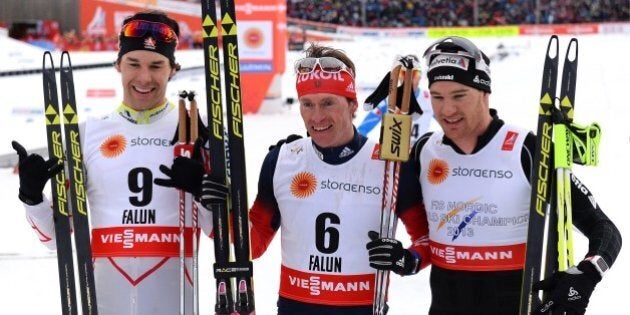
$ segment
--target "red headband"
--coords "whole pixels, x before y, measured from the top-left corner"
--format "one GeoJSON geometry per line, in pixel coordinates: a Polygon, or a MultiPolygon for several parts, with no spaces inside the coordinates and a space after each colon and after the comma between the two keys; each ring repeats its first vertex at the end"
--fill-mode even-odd
{"type": "Polygon", "coordinates": [[[296,83],[296,87],[299,97],[310,94],[319,93],[328,93],[343,96],[352,99],[356,101],[355,83],[353,78],[347,71],[341,71],[336,73],[324,72],[318,67],[315,70],[309,73],[297,74],[296,83]]]}

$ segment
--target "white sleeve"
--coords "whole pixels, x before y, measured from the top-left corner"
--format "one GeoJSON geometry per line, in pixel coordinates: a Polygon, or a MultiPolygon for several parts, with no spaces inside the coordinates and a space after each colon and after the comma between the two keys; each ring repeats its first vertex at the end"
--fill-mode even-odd
{"type": "Polygon", "coordinates": [[[43,198],[43,202],[32,206],[24,204],[26,217],[34,232],[42,244],[44,244],[49,250],[55,250],[56,246],[54,228],[52,204],[50,200],[44,194],[43,198]]]}

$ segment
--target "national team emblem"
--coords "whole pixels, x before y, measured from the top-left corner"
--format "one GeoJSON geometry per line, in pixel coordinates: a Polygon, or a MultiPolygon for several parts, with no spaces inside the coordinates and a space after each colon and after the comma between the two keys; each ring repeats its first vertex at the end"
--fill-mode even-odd
{"type": "Polygon", "coordinates": [[[442,183],[449,175],[449,167],[446,161],[437,159],[430,160],[427,176],[429,183],[437,185],[442,183]]]}
{"type": "Polygon", "coordinates": [[[119,156],[126,149],[127,141],[123,135],[118,134],[108,137],[100,146],[100,150],[102,155],[107,158],[113,158],[119,156]]]}
{"type": "Polygon", "coordinates": [[[371,156],[371,159],[374,160],[379,160],[380,145],[377,142],[374,146],[371,156]]]}
{"type": "Polygon", "coordinates": [[[311,173],[307,172],[298,172],[293,178],[290,185],[290,188],[292,195],[299,199],[303,199],[308,197],[312,195],[316,190],[317,180],[315,176],[311,173]]]}
{"type": "Polygon", "coordinates": [[[147,37],[144,41],[144,48],[146,49],[155,50],[156,48],[156,40],[151,37],[147,37]]]}
{"type": "Polygon", "coordinates": [[[508,131],[502,145],[501,150],[506,151],[512,151],[515,144],[516,140],[518,137],[518,132],[508,131]]]}

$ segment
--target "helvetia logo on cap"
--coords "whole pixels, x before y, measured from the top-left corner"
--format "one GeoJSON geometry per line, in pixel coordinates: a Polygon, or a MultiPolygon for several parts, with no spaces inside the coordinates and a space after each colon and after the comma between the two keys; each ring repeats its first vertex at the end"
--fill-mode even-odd
{"type": "Polygon", "coordinates": [[[290,185],[290,188],[292,195],[299,199],[303,199],[311,196],[315,192],[317,183],[317,179],[312,173],[308,172],[298,172],[293,178],[290,185]]]}
{"type": "Polygon", "coordinates": [[[459,68],[463,70],[468,70],[469,64],[469,60],[465,57],[461,56],[444,54],[445,55],[439,55],[434,58],[431,62],[429,66],[429,71],[435,68],[445,66],[459,68]]]}

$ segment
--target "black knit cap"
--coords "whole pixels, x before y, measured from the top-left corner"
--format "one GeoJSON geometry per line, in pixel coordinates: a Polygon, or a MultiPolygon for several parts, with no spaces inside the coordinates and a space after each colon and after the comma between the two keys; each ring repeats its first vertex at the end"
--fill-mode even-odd
{"type": "MultiPolygon", "coordinates": [[[[119,34],[119,46],[118,59],[128,52],[136,50],[144,50],[156,52],[168,58],[171,63],[175,65],[175,58],[174,53],[177,46],[177,40],[170,42],[161,41],[149,32],[141,37],[126,37],[122,31],[119,34]]],[[[144,11],[134,14],[133,16],[126,18],[123,22],[123,26],[132,21],[137,20],[142,20],[152,22],[157,22],[162,23],[170,27],[179,38],[179,26],[177,22],[169,17],[162,11],[144,11]]]]}
{"type": "Polygon", "coordinates": [[[429,88],[434,82],[441,81],[451,81],[466,85],[491,94],[490,63],[490,59],[470,41],[464,38],[455,36],[451,36],[437,41],[430,46],[424,53],[428,67],[427,75],[429,82],[429,88]]]}

